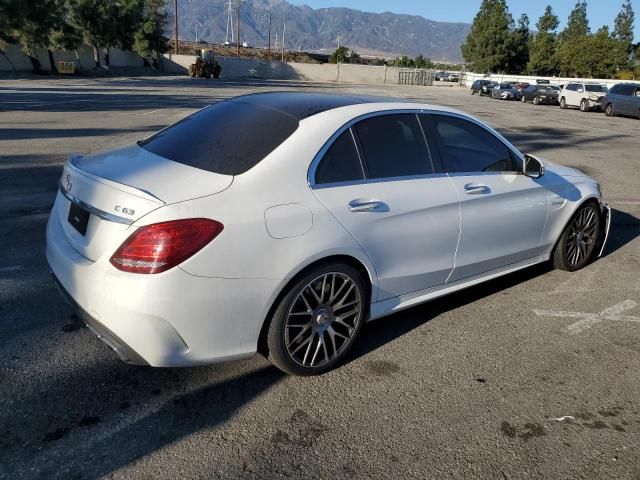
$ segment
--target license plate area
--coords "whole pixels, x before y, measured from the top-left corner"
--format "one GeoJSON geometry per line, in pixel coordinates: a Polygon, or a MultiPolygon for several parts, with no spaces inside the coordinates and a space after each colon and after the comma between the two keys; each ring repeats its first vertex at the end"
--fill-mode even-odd
{"type": "Polygon", "coordinates": [[[71,201],[70,205],[68,217],[68,221],[82,236],[86,236],[87,227],[90,215],[90,212],[86,210],[76,203],[71,201]]]}

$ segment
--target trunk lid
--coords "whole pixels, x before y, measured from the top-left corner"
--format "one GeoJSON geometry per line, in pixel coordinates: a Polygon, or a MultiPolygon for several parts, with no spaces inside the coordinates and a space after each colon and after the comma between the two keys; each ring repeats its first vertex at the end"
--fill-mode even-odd
{"type": "Polygon", "coordinates": [[[135,145],[104,153],[85,157],[77,156],[71,158],[65,163],[59,186],[60,193],[55,212],[72,247],[86,258],[95,261],[106,252],[112,253],[124,238],[130,225],[150,212],[167,204],[214,194],[230,187],[234,176],[216,174],[184,165],[162,158],[135,145]]]}

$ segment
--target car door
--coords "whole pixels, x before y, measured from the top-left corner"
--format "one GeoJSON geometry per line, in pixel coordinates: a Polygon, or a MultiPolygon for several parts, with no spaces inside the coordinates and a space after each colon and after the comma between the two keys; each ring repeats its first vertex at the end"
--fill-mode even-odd
{"type": "Polygon", "coordinates": [[[456,248],[460,232],[458,195],[446,175],[434,168],[421,126],[415,113],[394,113],[390,114],[377,114],[348,126],[320,154],[310,172],[310,183],[314,194],[352,235],[372,260],[378,277],[378,300],[383,300],[445,283],[453,268],[456,248]]]}
{"type": "Polygon", "coordinates": [[[581,86],[575,83],[572,83],[567,86],[566,97],[567,104],[571,106],[580,106],[581,96],[582,92],[580,92],[581,86]]]}
{"type": "Polygon", "coordinates": [[[635,86],[632,90],[629,100],[630,110],[629,115],[637,117],[640,117],[640,86],[635,86]]]}
{"type": "Polygon", "coordinates": [[[620,85],[618,89],[618,93],[615,105],[614,105],[616,112],[623,115],[636,116],[638,115],[638,97],[635,96],[636,88],[632,85],[620,85]]]}
{"type": "Polygon", "coordinates": [[[510,147],[491,131],[480,124],[452,114],[431,114],[422,117],[424,128],[434,139],[443,165],[460,198],[461,224],[461,238],[450,282],[466,278],[539,256],[542,252],[541,237],[548,216],[548,192],[541,184],[521,173],[521,159],[510,147]]]}

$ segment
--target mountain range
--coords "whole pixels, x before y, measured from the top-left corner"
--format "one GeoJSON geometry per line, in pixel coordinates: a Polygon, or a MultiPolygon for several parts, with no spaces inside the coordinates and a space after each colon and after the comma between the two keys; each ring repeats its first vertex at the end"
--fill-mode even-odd
{"type": "MultiPolygon", "coordinates": [[[[347,8],[326,8],[314,9],[306,5],[293,5],[285,0],[240,0],[241,41],[257,47],[268,46],[269,13],[271,13],[272,32],[271,41],[273,46],[278,36],[278,49],[282,44],[283,29],[287,50],[315,51],[322,50],[333,51],[339,43],[366,55],[395,56],[403,54],[414,56],[421,54],[436,61],[461,62],[460,48],[470,29],[470,24],[433,21],[420,16],[390,13],[373,13],[347,8]],[[286,18],[286,31],[283,25],[286,18]]],[[[204,40],[213,43],[231,42],[231,30],[227,36],[228,0],[191,0],[178,2],[179,33],[182,40],[196,40],[204,40]]],[[[237,0],[232,0],[231,23],[235,39],[237,0]]],[[[168,7],[170,32],[173,25],[173,2],[169,0],[168,7]]]]}

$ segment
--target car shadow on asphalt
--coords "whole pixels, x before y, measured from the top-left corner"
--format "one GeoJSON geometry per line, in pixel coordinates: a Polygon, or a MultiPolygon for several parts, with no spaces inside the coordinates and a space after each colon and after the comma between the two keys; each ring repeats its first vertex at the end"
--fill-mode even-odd
{"type": "Polygon", "coordinates": [[[365,325],[360,338],[351,351],[347,362],[351,362],[372,352],[438,317],[443,314],[500,292],[544,274],[553,269],[550,263],[546,262],[469,288],[464,290],[447,295],[378,320],[373,321],[365,325]]]}
{"type": "Polygon", "coordinates": [[[611,215],[612,213],[610,234],[602,256],[603,258],[613,253],[631,242],[635,239],[640,236],[640,219],[629,213],[613,208],[612,207],[611,215]]]}
{"type": "MultiPolygon", "coordinates": [[[[70,478],[97,479],[108,475],[190,435],[220,429],[244,407],[267,392],[284,378],[284,374],[264,361],[253,360],[218,365],[214,368],[160,369],[127,366],[110,356],[84,367],[60,371],[58,378],[44,377],[35,388],[14,391],[11,409],[5,409],[0,415],[0,461],[7,478],[66,479],[70,478]]],[[[212,453],[218,448],[213,444],[212,453]]]]}
{"type": "MultiPolygon", "coordinates": [[[[428,302],[418,306],[410,308],[388,317],[368,323],[363,330],[362,335],[350,353],[348,362],[351,362],[376,350],[445,313],[472,303],[481,299],[501,292],[522,283],[547,273],[553,270],[552,262],[546,262],[469,288],[428,302]]],[[[620,249],[640,236],[640,219],[630,214],[613,208],[610,235],[601,258],[608,256],[620,249]]]]}

